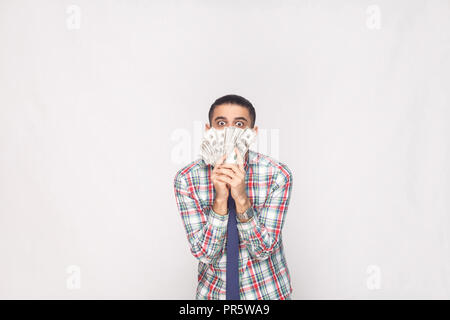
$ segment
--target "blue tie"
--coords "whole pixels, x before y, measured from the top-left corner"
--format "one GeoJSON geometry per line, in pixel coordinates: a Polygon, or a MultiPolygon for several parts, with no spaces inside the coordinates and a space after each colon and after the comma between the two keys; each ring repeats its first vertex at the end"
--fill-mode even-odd
{"type": "Polygon", "coordinates": [[[228,198],[229,215],[227,227],[226,262],[226,300],[240,300],[239,291],[239,272],[238,268],[239,266],[238,262],[239,254],[239,237],[237,227],[235,202],[231,195],[231,191],[228,198]]]}

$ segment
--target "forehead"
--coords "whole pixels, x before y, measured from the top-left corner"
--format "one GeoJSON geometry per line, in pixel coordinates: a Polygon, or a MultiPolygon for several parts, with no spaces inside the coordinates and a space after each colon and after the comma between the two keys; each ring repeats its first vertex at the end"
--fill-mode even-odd
{"type": "Polygon", "coordinates": [[[216,117],[224,117],[228,119],[233,119],[239,117],[243,117],[250,121],[250,115],[248,109],[239,105],[231,104],[221,104],[223,105],[216,106],[214,109],[212,117],[213,121],[216,117]]]}

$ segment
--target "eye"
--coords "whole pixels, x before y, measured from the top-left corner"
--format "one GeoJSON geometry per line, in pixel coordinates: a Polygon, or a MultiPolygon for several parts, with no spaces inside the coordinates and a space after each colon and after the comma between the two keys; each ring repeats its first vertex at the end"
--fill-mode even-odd
{"type": "Polygon", "coordinates": [[[238,121],[237,123],[236,121],[236,126],[241,127],[245,126],[244,125],[244,123],[240,121],[238,121]]]}
{"type": "Polygon", "coordinates": [[[219,122],[218,120],[218,125],[221,126],[221,125],[225,125],[225,122],[221,120],[219,122]]]}

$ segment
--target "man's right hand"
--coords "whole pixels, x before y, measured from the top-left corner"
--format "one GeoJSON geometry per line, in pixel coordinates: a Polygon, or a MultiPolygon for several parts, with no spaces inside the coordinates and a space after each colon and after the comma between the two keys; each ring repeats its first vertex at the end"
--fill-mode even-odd
{"type": "Polygon", "coordinates": [[[227,205],[229,193],[229,187],[226,183],[219,180],[216,178],[221,174],[217,172],[220,165],[225,161],[226,155],[219,159],[215,165],[211,175],[211,179],[213,183],[215,190],[215,197],[213,207],[213,211],[221,215],[226,215],[228,210],[227,205]]]}

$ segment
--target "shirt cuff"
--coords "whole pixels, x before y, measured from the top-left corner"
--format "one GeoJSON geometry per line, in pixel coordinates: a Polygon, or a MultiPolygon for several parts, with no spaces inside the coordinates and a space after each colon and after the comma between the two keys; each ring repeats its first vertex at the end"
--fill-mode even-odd
{"type": "Polygon", "coordinates": [[[211,208],[209,213],[208,220],[208,221],[212,226],[220,228],[225,228],[227,227],[228,219],[229,214],[223,215],[221,215],[217,213],[211,208]]]}

